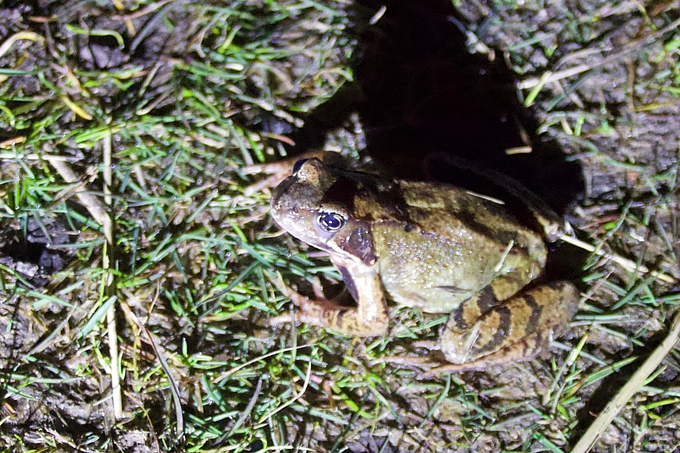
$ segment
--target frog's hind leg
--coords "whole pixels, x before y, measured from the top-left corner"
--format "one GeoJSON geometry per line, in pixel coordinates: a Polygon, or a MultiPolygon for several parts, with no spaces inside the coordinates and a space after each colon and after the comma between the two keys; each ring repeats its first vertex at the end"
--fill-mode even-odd
{"type": "Polygon", "coordinates": [[[502,302],[496,301],[488,288],[477,296],[461,305],[451,316],[440,336],[441,350],[448,361],[454,363],[451,367],[459,370],[481,368],[530,358],[536,355],[548,345],[553,338],[561,335],[577,310],[579,299],[579,292],[570,282],[555,282],[536,287],[502,302]]]}

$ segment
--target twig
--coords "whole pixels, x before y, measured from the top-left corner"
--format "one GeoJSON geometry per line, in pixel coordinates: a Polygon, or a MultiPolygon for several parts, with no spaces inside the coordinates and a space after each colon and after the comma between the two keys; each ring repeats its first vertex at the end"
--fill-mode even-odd
{"type": "MultiPolygon", "coordinates": [[[[106,239],[106,249],[102,262],[102,266],[105,270],[110,268],[110,255],[113,250],[113,223],[106,206],[94,195],[86,191],[77,191],[76,196],[85,207],[96,222],[101,225],[106,239]]],[[[111,362],[110,367],[114,418],[117,420],[122,418],[122,397],[120,384],[118,354],[117,333],[115,315],[115,304],[107,313],[107,331],[111,362]]],[[[58,172],[64,181],[71,184],[79,183],[79,179],[68,163],[58,156],[44,156],[45,160],[49,161],[51,166],[58,172]]],[[[110,192],[111,178],[111,138],[109,134],[103,141],[104,149],[104,183],[105,201],[108,205],[111,201],[110,192]]],[[[108,292],[113,286],[113,275],[109,272],[104,284],[108,292]]]]}
{"type": "Polygon", "coordinates": [[[644,273],[649,273],[660,280],[673,285],[676,281],[675,278],[667,274],[656,271],[650,271],[650,269],[644,265],[636,263],[633,261],[620,256],[608,253],[603,250],[569,235],[564,234],[558,238],[564,241],[582,249],[600,256],[605,257],[618,264],[627,270],[633,272],[638,271],[644,273]]]}
{"type": "Polygon", "coordinates": [[[571,452],[574,453],[585,453],[589,451],[598,440],[616,416],[624,406],[644,384],[647,379],[655,370],[676,344],[680,333],[680,312],[675,317],[670,331],[664,340],[613,398],[584,434],[571,452]]]}
{"type": "MultiPolygon", "coordinates": [[[[114,415],[116,420],[122,419],[122,395],[120,383],[116,318],[116,304],[112,304],[110,308],[107,312],[107,328],[111,366],[111,375],[114,415]]],[[[113,223],[109,215],[110,207],[112,200],[111,194],[112,174],[112,156],[111,135],[107,134],[103,140],[103,154],[104,200],[107,207],[106,216],[108,220],[103,228],[107,243],[107,251],[103,257],[103,268],[106,270],[110,269],[114,243],[113,236],[113,223]]],[[[113,283],[113,274],[109,272],[107,274],[107,295],[111,296],[115,289],[113,283]]]]}

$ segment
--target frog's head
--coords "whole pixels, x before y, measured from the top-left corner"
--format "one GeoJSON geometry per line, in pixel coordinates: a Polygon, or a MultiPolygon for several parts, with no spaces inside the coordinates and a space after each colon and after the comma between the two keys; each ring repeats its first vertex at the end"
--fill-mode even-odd
{"type": "Polygon", "coordinates": [[[358,182],[349,176],[353,173],[330,166],[326,166],[317,158],[299,160],[295,165],[293,174],[282,182],[274,191],[271,204],[272,215],[277,224],[295,237],[311,245],[326,251],[355,259],[370,266],[375,260],[374,250],[369,223],[353,217],[352,212],[358,182]]]}

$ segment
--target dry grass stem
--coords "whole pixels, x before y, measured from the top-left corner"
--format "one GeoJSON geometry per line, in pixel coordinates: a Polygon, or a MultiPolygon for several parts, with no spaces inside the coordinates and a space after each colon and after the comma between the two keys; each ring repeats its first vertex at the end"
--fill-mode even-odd
{"type": "Polygon", "coordinates": [[[559,239],[589,252],[608,259],[623,267],[626,271],[633,272],[637,271],[646,274],[648,273],[654,277],[668,284],[673,284],[677,281],[673,276],[657,271],[652,271],[646,266],[615,254],[609,253],[586,242],[580,240],[570,235],[565,234],[558,237],[559,239]]]}
{"type": "Polygon", "coordinates": [[[627,382],[617,393],[591,425],[571,451],[571,453],[587,453],[595,444],[604,433],[607,428],[621,410],[633,397],[645,383],[648,378],[658,367],[675,346],[679,340],[680,332],[680,312],[675,317],[670,330],[664,340],[653,352],[642,365],[627,382]]]}

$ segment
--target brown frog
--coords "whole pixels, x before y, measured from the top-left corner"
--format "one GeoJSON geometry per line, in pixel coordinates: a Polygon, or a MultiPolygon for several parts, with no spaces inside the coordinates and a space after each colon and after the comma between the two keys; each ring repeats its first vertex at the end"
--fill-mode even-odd
{"type": "Polygon", "coordinates": [[[291,175],[275,189],[271,204],[272,216],[281,227],[298,239],[329,253],[332,262],[342,274],[345,285],[356,301],[356,307],[344,307],[326,299],[315,300],[289,292],[300,309],[298,320],[356,336],[380,336],[388,332],[389,315],[386,299],[432,313],[450,313],[449,321],[439,334],[439,349],[449,364],[429,372],[475,369],[531,358],[547,346],[553,337],[562,334],[578,307],[579,293],[569,282],[554,282],[523,289],[541,274],[546,262],[546,247],[540,235],[522,226],[498,204],[454,186],[424,182],[388,181],[371,174],[350,171],[326,165],[316,158],[298,160],[291,175]]]}

